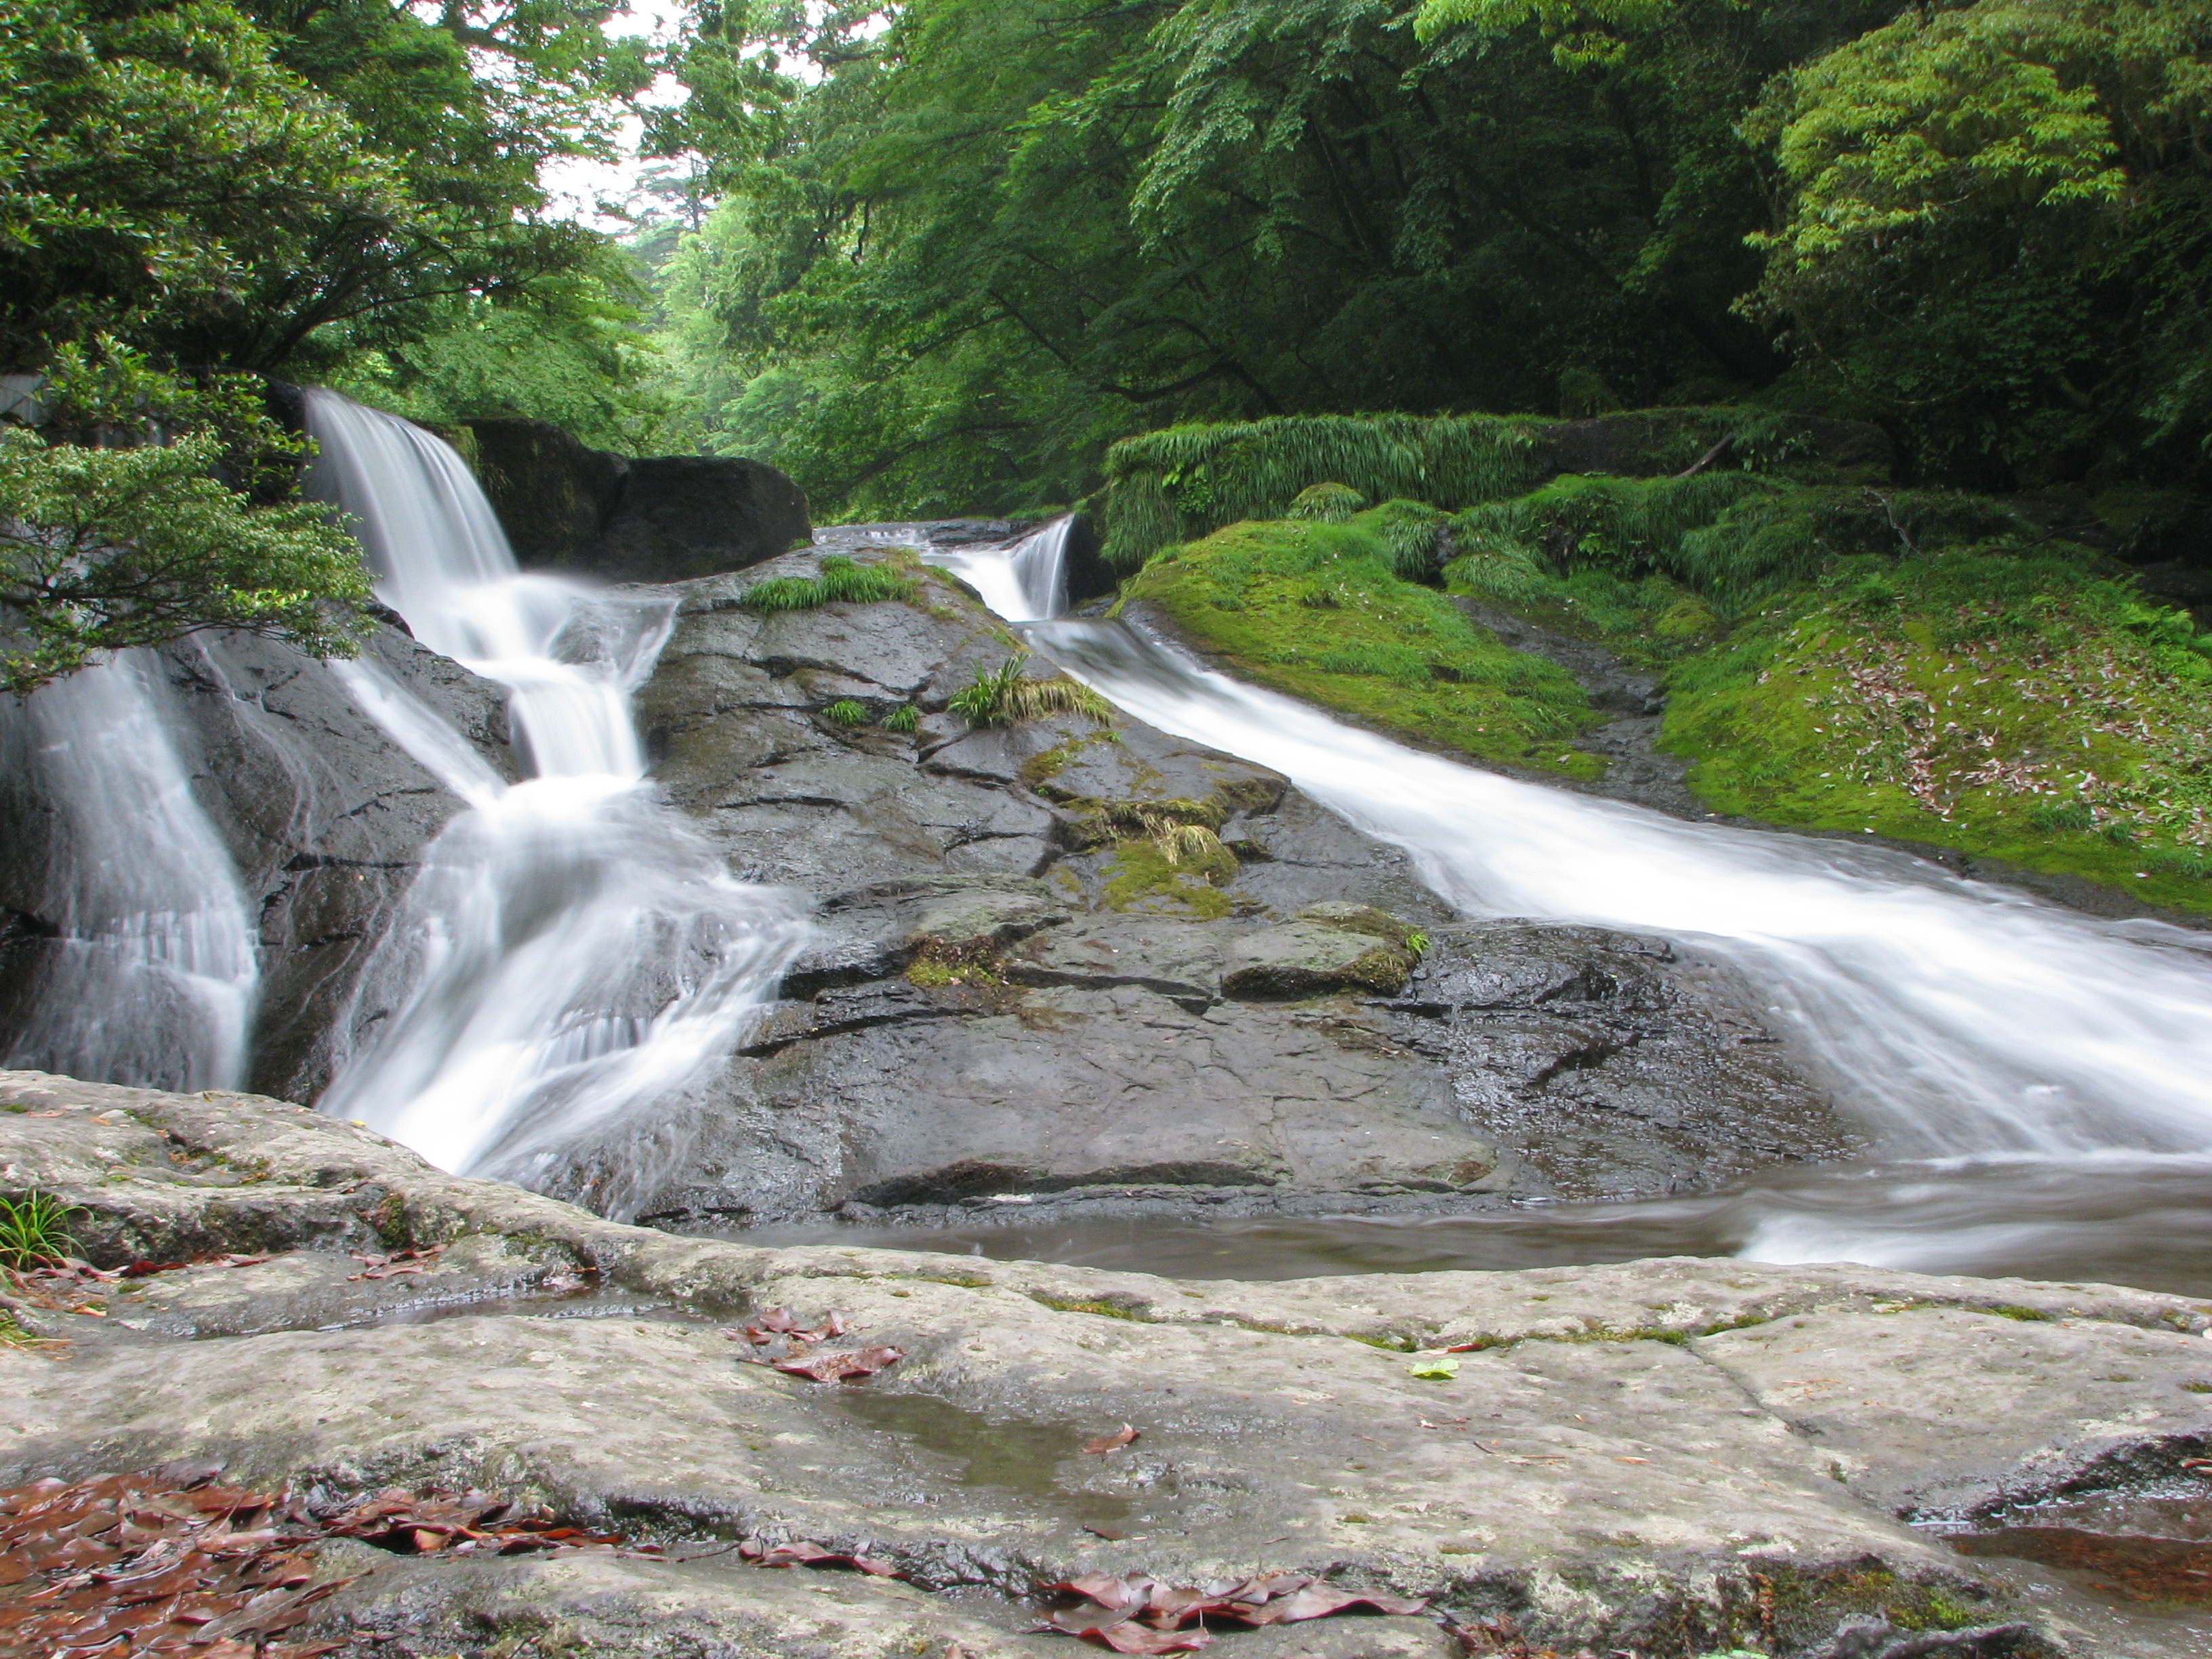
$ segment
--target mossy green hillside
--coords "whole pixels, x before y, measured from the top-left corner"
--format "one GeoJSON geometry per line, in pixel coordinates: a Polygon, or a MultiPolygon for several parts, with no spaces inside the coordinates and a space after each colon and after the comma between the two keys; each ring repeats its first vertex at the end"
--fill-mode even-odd
{"type": "Polygon", "coordinates": [[[1191,544],[1164,550],[1125,587],[1125,599],[1146,600],[1250,679],[1421,741],[1449,746],[1493,762],[1546,769],[1577,777],[1595,776],[1601,763],[1563,744],[1600,720],[1571,678],[1555,665],[1511,650],[1463,616],[1445,595],[1395,574],[1393,539],[1407,517],[1394,503],[1340,523],[1274,521],[1234,524],[1191,544]]]}
{"type": "Polygon", "coordinates": [[[2185,615],[2145,604],[2087,551],[2055,544],[2039,549],[1964,549],[1904,558],[1843,558],[1814,583],[1748,618],[1722,643],[1674,665],[1663,742],[1691,760],[1689,783],[1715,809],[1792,825],[1893,836],[2112,884],[2151,902],[2212,913],[2212,670],[2185,615]]]}

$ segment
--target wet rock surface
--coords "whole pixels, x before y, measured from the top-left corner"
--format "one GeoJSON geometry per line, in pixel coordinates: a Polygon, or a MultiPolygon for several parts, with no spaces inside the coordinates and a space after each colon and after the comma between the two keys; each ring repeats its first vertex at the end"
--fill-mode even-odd
{"type": "MultiPolygon", "coordinates": [[[[977,728],[945,708],[952,694],[1023,649],[1022,641],[915,553],[927,526],[839,531],[814,551],[684,586],[677,626],[638,704],[660,787],[750,878],[803,888],[818,904],[818,932],[710,1104],[674,1131],[685,1151],[635,1214],[676,1231],[821,1218],[923,1224],[1042,1194],[1080,1196],[1088,1213],[1319,1214],[1481,1209],[1529,1195],[1623,1196],[1699,1189],[1763,1163],[1832,1156],[1853,1143],[1820,1091],[1790,1069],[1737,985],[1659,942],[1537,924],[1463,926],[1401,855],[1323,811],[1272,772],[1122,719],[1071,711],[977,728]],[[836,550],[901,570],[917,586],[912,600],[758,611],[742,602],[755,581],[811,574],[836,550]]],[[[578,1170],[620,1154],[585,1150],[578,1170]]]]}
{"type": "Polygon", "coordinates": [[[2039,1563],[1954,1549],[1931,1520],[1994,1540],[2045,1502],[2121,1540],[2168,1512],[2212,1437],[2212,1313],[2134,1290],[1678,1259],[1592,1268],[1234,1284],[854,1249],[768,1249],[623,1226],[520,1189],[445,1176],[377,1135],[278,1103],[230,1095],[178,1096],[0,1073],[0,1171],[70,1203],[83,1249],[101,1266],[219,1250],[277,1253],[270,1261],[106,1282],[79,1313],[24,1305],[0,1353],[0,1486],[191,1462],[240,1483],[337,1495],[391,1486],[485,1488],[542,1504],[561,1522],[662,1545],[666,1559],[619,1553],[449,1559],[325,1545],[318,1571],[355,1579],[327,1604],[322,1631],[373,1634],[391,1655],[843,1655],[1074,1653],[1066,1638],[1028,1634],[1042,1585],[1091,1571],[1194,1583],[1296,1570],[1335,1588],[1419,1597],[1470,1632],[1464,1650],[1429,1618],[1351,1619],[1214,1638],[1231,1658],[1512,1651],[1483,1629],[1543,1646],[1679,1659],[1745,1649],[1795,1659],[1847,1654],[2163,1659],[2203,1651],[2212,1613],[2081,1593],[2039,1563]],[[812,1383],[754,1363],[726,1331],[779,1305],[810,1320],[840,1312],[854,1343],[896,1345],[905,1356],[865,1383],[812,1383]],[[744,1538],[867,1553],[896,1577],[746,1567],[731,1546],[744,1538]],[[406,1249],[430,1260],[406,1294],[444,1307],[412,1318],[357,1264],[406,1249]],[[1134,1442],[1100,1455],[1081,1449],[1127,1423],[1134,1442]],[[545,1284],[556,1274],[594,1287],[565,1300],[545,1284]]]}

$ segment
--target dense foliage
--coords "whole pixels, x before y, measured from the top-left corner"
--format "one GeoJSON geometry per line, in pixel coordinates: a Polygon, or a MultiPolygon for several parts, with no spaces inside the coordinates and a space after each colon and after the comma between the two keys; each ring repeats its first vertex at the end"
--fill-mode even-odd
{"type": "Polygon", "coordinates": [[[1923,477],[2000,489],[2094,475],[2194,482],[2212,411],[2205,330],[2207,14],[2191,0],[1983,0],[1967,6],[1855,0],[912,0],[896,8],[837,8],[814,25],[726,8],[701,26],[685,60],[697,107],[667,138],[703,149],[721,204],[668,256],[661,302],[677,401],[702,444],[775,459],[824,502],[857,514],[1025,507],[1087,495],[1115,440],[1177,424],[1357,411],[1571,414],[1661,402],[1742,401],[1881,419],[1923,477]]]}

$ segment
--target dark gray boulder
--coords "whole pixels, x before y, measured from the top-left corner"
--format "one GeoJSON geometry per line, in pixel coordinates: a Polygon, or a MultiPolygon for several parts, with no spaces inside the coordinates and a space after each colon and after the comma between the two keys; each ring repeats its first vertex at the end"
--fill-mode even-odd
{"type": "Polygon", "coordinates": [[[811,533],[805,496],[785,474],[763,462],[735,458],[696,456],[630,459],[588,447],[556,427],[526,419],[482,419],[463,422],[466,451],[521,564],[617,581],[667,582],[744,568],[806,542],[811,533]]]}
{"type": "MultiPolygon", "coordinates": [[[[675,630],[639,703],[659,784],[747,876],[805,889],[818,902],[818,929],[747,1048],[666,1143],[689,1146],[641,1213],[678,1231],[823,1218],[916,1223],[1026,1214],[1026,1206],[1224,1216],[1471,1210],[1532,1194],[1662,1193],[1717,1183],[1751,1164],[1835,1154],[1850,1138],[1768,1039],[1737,987],[1660,945],[1577,927],[1465,923],[1416,878],[1406,858],[1318,807],[1273,772],[1122,718],[1105,726],[1073,712],[977,729],[945,710],[953,693],[1022,647],[1018,638],[914,552],[854,532],[836,538],[855,557],[891,561],[916,584],[911,600],[758,613],[742,604],[752,581],[816,570],[818,551],[685,586],[675,630]],[[825,711],[849,702],[866,722],[844,725],[825,711]],[[882,721],[911,708],[912,733],[882,721]]],[[[585,1148],[560,1191],[577,1191],[606,1152],[585,1148]]]]}

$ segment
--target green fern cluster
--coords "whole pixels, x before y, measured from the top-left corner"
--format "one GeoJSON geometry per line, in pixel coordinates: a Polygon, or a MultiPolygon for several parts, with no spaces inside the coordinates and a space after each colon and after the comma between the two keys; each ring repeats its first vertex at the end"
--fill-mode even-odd
{"type": "Polygon", "coordinates": [[[831,602],[866,603],[913,599],[919,591],[916,582],[878,565],[863,566],[846,556],[832,555],[821,560],[820,574],[817,578],[777,577],[754,583],[739,597],[738,603],[745,608],[763,611],[781,611],[812,609],[831,602]]]}
{"type": "Polygon", "coordinates": [[[1282,518],[1304,490],[1329,483],[1372,501],[1425,501],[1455,508],[1524,491],[1538,476],[1535,434],[1542,423],[1522,416],[1281,416],[1249,422],[1176,426],[1121,441],[1107,453],[1109,533],[1104,556],[1117,569],[1134,570],[1164,544],[1194,539],[1233,521],[1282,518]]]}
{"type": "Polygon", "coordinates": [[[1103,726],[1114,720],[1113,706],[1096,691],[1063,676],[1046,680],[1026,678],[1024,671],[1030,658],[1024,652],[1008,658],[996,669],[978,671],[972,682],[949,698],[947,708],[975,726],[1009,724],[1062,714],[1075,715],[1103,726]]]}

